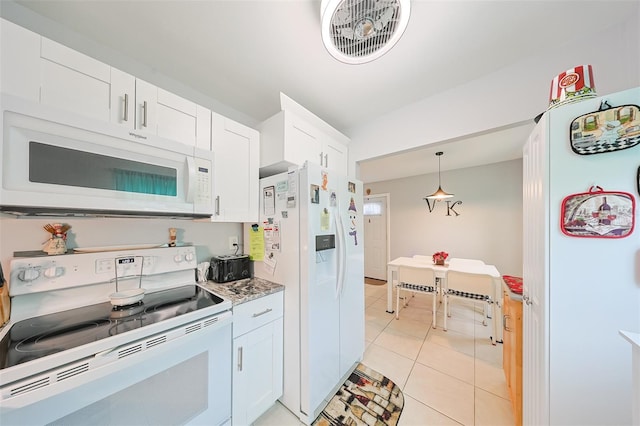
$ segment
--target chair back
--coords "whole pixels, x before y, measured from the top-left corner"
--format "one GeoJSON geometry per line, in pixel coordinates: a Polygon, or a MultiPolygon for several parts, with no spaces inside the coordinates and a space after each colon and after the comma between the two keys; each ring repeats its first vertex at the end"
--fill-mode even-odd
{"type": "Polygon", "coordinates": [[[399,266],[397,274],[398,283],[403,283],[401,282],[418,285],[434,286],[435,278],[434,271],[431,267],[425,266],[421,267],[407,266],[399,266]]]}
{"type": "Polygon", "coordinates": [[[451,267],[469,265],[485,265],[485,263],[481,260],[474,259],[460,258],[450,258],[448,262],[450,266],[451,267]]]}
{"type": "Polygon", "coordinates": [[[486,295],[493,299],[494,299],[494,277],[487,274],[466,272],[453,269],[450,268],[446,274],[446,281],[447,289],[467,293],[486,295]]]}

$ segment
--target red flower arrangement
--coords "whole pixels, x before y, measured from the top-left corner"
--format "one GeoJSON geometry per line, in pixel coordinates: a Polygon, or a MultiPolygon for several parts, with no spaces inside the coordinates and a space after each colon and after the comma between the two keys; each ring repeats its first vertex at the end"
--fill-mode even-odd
{"type": "Polygon", "coordinates": [[[440,265],[444,265],[444,263],[449,254],[447,252],[441,251],[433,254],[432,258],[434,263],[440,265]]]}

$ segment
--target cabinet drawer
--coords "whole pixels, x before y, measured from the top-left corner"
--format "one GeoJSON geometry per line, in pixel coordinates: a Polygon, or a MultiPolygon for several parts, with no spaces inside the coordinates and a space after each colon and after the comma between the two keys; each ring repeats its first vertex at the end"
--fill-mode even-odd
{"type": "Polygon", "coordinates": [[[236,337],[240,336],[247,332],[259,327],[283,316],[283,293],[282,291],[254,300],[233,307],[234,318],[233,321],[233,336],[236,337]]]}

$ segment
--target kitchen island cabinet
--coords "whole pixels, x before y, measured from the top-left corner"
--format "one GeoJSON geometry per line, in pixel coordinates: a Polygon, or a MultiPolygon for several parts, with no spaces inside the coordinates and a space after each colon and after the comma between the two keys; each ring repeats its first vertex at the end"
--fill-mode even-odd
{"type": "Polygon", "coordinates": [[[232,397],[232,424],[240,426],[249,425],[270,408],[283,393],[283,305],[284,287],[261,279],[254,278],[219,284],[210,282],[205,287],[233,301],[233,374],[232,397]]]}

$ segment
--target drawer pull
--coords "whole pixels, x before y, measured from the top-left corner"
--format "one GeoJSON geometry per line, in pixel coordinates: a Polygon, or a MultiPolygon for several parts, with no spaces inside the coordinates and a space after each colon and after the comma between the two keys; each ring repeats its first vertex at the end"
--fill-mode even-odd
{"type": "Polygon", "coordinates": [[[272,310],[271,308],[270,308],[268,308],[263,311],[258,313],[255,313],[251,316],[255,318],[256,317],[266,314],[273,311],[272,310]]]}
{"type": "Polygon", "coordinates": [[[503,315],[503,329],[508,332],[509,332],[513,331],[507,325],[507,319],[510,318],[510,315],[503,315]]]}

